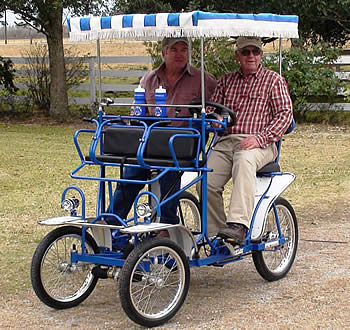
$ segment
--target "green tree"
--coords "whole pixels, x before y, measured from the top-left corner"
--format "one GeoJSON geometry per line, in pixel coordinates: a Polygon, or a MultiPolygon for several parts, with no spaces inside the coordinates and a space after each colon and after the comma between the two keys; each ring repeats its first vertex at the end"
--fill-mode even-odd
{"type": "Polygon", "coordinates": [[[272,12],[278,14],[294,14],[299,16],[299,30],[301,38],[306,44],[316,44],[319,42],[323,41],[333,46],[342,46],[349,40],[350,26],[350,0],[311,0],[307,1],[301,0],[286,0],[282,1],[274,0],[268,0],[258,5],[256,9],[262,12],[272,12]]]}
{"type": "Polygon", "coordinates": [[[68,115],[68,101],[66,81],[66,74],[64,58],[63,37],[63,9],[66,8],[77,15],[101,10],[101,6],[98,1],[90,0],[12,0],[10,1],[0,0],[0,9],[5,7],[19,15],[22,20],[28,25],[45,35],[47,40],[49,56],[49,64],[51,80],[50,85],[50,116],[58,120],[65,120],[68,115]]]}
{"type": "Polygon", "coordinates": [[[303,41],[307,44],[316,44],[320,41],[324,41],[333,46],[342,46],[349,40],[350,30],[350,0],[267,0],[263,1],[253,0],[204,0],[176,1],[142,0],[130,1],[124,0],[120,1],[116,0],[116,3],[120,4],[124,11],[130,13],[135,12],[142,13],[147,13],[161,11],[170,11],[178,12],[184,10],[188,11],[193,10],[201,10],[221,12],[252,13],[262,13],[266,12],[270,13],[295,15],[299,15],[299,31],[303,41]]]}
{"type": "Polygon", "coordinates": [[[188,0],[172,0],[168,1],[154,0],[136,0],[132,1],[124,0],[116,0],[114,6],[114,12],[129,13],[145,13],[170,12],[172,11],[176,12],[180,12],[186,8],[190,1],[188,0]]]}

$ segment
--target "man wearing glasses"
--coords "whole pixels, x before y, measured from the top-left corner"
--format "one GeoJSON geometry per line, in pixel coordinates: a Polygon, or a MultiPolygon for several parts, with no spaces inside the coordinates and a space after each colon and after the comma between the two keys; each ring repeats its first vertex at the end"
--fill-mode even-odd
{"type": "Polygon", "coordinates": [[[249,227],[254,205],[254,199],[256,184],[256,171],[275,159],[277,155],[277,149],[275,144],[282,136],[288,128],[293,120],[292,103],[286,82],[279,74],[263,67],[261,63],[263,53],[261,39],[249,37],[239,37],[237,41],[235,58],[240,64],[240,68],[237,72],[228,73],[218,80],[217,86],[211,98],[212,101],[223,104],[235,112],[237,119],[235,126],[228,128],[224,135],[219,138],[212,151],[208,160],[208,167],[214,170],[208,174],[208,232],[223,238],[229,238],[232,243],[242,245],[245,239],[246,231],[249,227]],[[224,185],[232,178],[233,185],[228,214],[226,218],[223,200],[224,185]]]}

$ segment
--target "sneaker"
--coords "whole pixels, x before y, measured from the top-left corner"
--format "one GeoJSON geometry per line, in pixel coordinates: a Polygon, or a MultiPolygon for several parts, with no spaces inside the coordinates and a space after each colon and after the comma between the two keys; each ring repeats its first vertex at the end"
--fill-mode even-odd
{"type": "Polygon", "coordinates": [[[246,229],[244,225],[236,223],[227,223],[227,227],[222,229],[218,232],[217,236],[227,240],[229,243],[234,244],[243,245],[244,243],[245,236],[246,232],[246,229]]]}

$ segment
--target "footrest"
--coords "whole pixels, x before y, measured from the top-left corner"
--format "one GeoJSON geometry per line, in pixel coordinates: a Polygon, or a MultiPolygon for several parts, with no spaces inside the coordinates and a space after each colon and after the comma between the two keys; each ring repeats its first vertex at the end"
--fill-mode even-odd
{"type": "Polygon", "coordinates": [[[128,234],[136,233],[134,234],[149,232],[162,230],[167,229],[178,226],[180,225],[175,225],[163,223],[150,223],[148,224],[140,224],[132,226],[127,227],[120,230],[120,232],[128,234]]]}

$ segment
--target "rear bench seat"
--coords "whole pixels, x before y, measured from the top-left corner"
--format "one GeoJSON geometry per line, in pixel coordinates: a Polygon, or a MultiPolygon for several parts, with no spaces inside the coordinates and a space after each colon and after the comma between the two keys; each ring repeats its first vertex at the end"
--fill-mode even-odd
{"type": "MultiPolygon", "coordinates": [[[[136,156],[139,145],[144,132],[142,127],[109,127],[105,129],[103,140],[103,155],[96,155],[96,159],[103,162],[133,164],[138,164],[136,156]]],[[[176,166],[172,157],[169,147],[169,139],[173,136],[179,134],[186,134],[195,135],[195,131],[183,129],[175,129],[153,128],[150,134],[143,157],[144,161],[147,165],[172,167],[176,166]]],[[[180,167],[193,167],[196,157],[199,138],[194,136],[193,138],[189,137],[181,137],[175,138],[173,144],[177,160],[180,167]]],[[[87,160],[91,160],[90,157],[86,157],[87,160]]]]}

